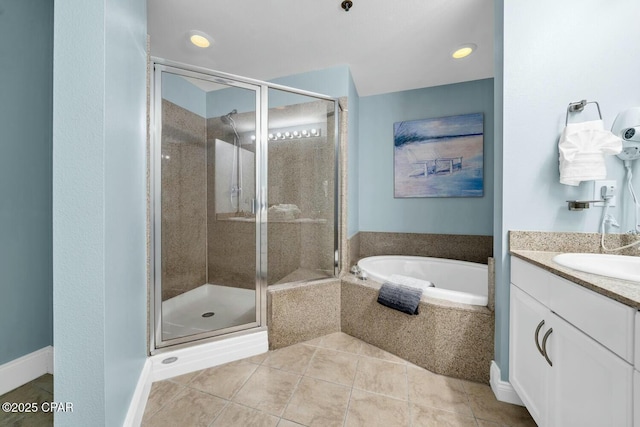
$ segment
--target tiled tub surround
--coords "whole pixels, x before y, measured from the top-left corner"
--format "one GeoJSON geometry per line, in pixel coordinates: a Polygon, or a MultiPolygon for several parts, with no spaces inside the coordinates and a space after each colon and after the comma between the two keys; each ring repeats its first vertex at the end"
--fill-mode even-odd
{"type": "Polygon", "coordinates": [[[269,349],[277,349],[319,337],[334,332],[340,331],[340,320],[341,303],[340,298],[341,288],[340,279],[330,279],[306,283],[285,284],[269,286],[267,301],[267,322],[269,330],[269,349]]]}
{"type": "Polygon", "coordinates": [[[433,234],[411,233],[365,232],[358,232],[346,241],[346,253],[347,261],[343,270],[345,272],[360,259],[371,256],[386,255],[400,255],[432,257],[488,264],[488,290],[489,298],[488,307],[493,312],[495,308],[495,267],[493,258],[493,236],[433,234]]]}
{"type": "Polygon", "coordinates": [[[280,287],[270,287],[268,293],[269,312],[268,316],[270,348],[275,349],[321,336],[324,330],[341,330],[435,372],[459,378],[488,383],[490,362],[493,358],[494,334],[494,268],[492,256],[492,238],[488,236],[461,236],[407,233],[368,233],[360,232],[348,239],[344,256],[350,259],[344,265],[339,288],[314,283],[285,285],[280,287]],[[419,316],[409,316],[377,304],[377,296],[380,284],[371,280],[365,282],[344,271],[363,255],[393,254],[431,256],[475,262],[488,263],[489,299],[488,307],[459,304],[422,297],[419,316]],[[336,312],[332,303],[337,299],[338,320],[334,317],[336,312]]]}
{"type": "Polygon", "coordinates": [[[268,293],[268,317],[270,349],[277,349],[321,336],[329,332],[341,331],[353,336],[439,374],[488,384],[490,363],[493,358],[494,328],[494,313],[486,307],[475,306],[422,297],[418,316],[410,316],[378,304],[377,299],[380,284],[371,280],[363,281],[350,274],[344,274],[341,280],[331,280],[300,284],[279,285],[270,287],[268,293]]]}
{"type": "Polygon", "coordinates": [[[353,265],[361,258],[379,255],[408,255],[443,258],[487,264],[487,259],[493,255],[493,236],[435,234],[381,232],[360,232],[349,239],[349,250],[350,258],[349,265],[353,265]]]}
{"type": "Polygon", "coordinates": [[[362,281],[349,274],[343,277],[341,291],[341,331],[392,353],[417,365],[439,374],[485,383],[489,383],[489,370],[494,348],[494,313],[485,307],[462,304],[422,297],[419,307],[419,315],[411,316],[383,306],[376,302],[381,284],[371,280],[362,281]]]}
{"type": "MultiPolygon", "coordinates": [[[[640,310],[640,286],[636,283],[628,281],[609,278],[602,276],[583,272],[564,267],[552,261],[555,255],[568,252],[595,253],[600,253],[600,235],[596,233],[557,233],[512,231],[509,233],[511,254],[544,269],[602,295],[640,310]]],[[[616,241],[610,245],[623,245],[633,241],[634,236],[624,235],[607,235],[607,241],[616,241]]],[[[632,252],[625,252],[626,255],[639,255],[637,249],[631,248],[632,252]]]]}

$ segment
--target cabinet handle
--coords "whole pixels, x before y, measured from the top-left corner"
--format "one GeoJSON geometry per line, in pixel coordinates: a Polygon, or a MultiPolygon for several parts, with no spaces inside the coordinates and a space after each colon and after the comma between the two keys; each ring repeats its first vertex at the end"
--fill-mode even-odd
{"type": "Polygon", "coordinates": [[[553,328],[550,328],[545,334],[543,338],[542,345],[542,346],[544,353],[543,355],[550,366],[553,366],[552,361],[549,359],[546,348],[546,344],[547,340],[552,332],[553,332],[553,328]]]}
{"type": "Polygon", "coordinates": [[[539,343],[539,332],[545,322],[544,319],[538,324],[538,325],[535,331],[534,336],[534,340],[537,348],[541,355],[544,356],[544,352],[540,346],[539,343]]]}

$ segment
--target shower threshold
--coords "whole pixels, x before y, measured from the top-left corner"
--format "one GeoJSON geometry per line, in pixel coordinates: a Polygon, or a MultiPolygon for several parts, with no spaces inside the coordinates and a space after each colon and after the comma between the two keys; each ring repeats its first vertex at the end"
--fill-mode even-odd
{"type": "Polygon", "coordinates": [[[255,290],[230,287],[212,284],[205,284],[162,302],[162,337],[164,341],[172,339],[250,323],[256,321],[256,301],[255,290]]]}

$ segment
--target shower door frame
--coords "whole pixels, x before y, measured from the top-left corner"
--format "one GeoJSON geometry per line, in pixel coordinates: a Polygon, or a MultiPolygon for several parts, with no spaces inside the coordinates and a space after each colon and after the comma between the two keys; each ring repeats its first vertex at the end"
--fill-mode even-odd
{"type": "Polygon", "coordinates": [[[164,59],[151,57],[150,91],[150,151],[149,156],[150,228],[150,260],[151,288],[149,303],[149,353],[152,355],[192,345],[267,330],[267,280],[268,266],[267,262],[268,250],[267,222],[268,198],[268,121],[269,115],[268,90],[273,89],[334,102],[334,234],[334,277],[338,277],[340,272],[340,249],[339,232],[341,225],[340,166],[340,107],[338,98],[285,86],[248,78],[164,59]],[[161,77],[163,71],[179,75],[201,79],[233,87],[255,90],[256,96],[256,129],[255,178],[256,215],[255,219],[256,249],[256,269],[255,273],[256,289],[256,321],[240,325],[167,340],[162,340],[162,300],[161,201],[162,90],[161,77]]]}

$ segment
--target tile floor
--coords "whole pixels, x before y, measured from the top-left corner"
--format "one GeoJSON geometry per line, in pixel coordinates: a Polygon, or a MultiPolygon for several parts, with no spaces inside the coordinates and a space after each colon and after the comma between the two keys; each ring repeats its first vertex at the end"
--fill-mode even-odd
{"type": "Polygon", "coordinates": [[[465,426],[481,427],[536,426],[525,408],[497,401],[487,385],[441,376],[416,366],[380,349],[343,333],[334,333],[317,339],[242,360],[154,383],[144,414],[143,427],[184,426],[238,427],[363,426],[369,427],[382,426],[465,426]]]}
{"type": "MultiPolygon", "coordinates": [[[[5,402],[20,403],[30,403],[37,402],[39,407],[44,402],[53,402],[53,375],[46,374],[18,388],[0,396],[0,404],[5,402]]],[[[6,413],[0,410],[0,426],[25,427],[31,426],[36,427],[42,427],[53,426],[53,413],[44,413],[40,412],[34,413],[6,413]]]]}

